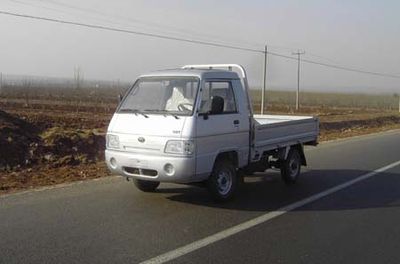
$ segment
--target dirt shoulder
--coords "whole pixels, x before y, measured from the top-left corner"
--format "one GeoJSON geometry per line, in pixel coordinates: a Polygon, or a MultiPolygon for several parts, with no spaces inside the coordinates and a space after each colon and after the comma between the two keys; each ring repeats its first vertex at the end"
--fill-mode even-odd
{"type": "MultiPolygon", "coordinates": [[[[35,111],[20,109],[6,112],[0,110],[0,194],[69,182],[105,177],[110,175],[104,163],[104,148],[105,144],[104,133],[111,115],[107,113],[96,115],[86,112],[78,113],[62,110],[50,112],[39,110],[35,111]]],[[[318,113],[320,118],[320,141],[324,141],[373,133],[400,128],[400,114],[389,112],[374,111],[368,112],[363,111],[357,112],[351,110],[337,111],[332,110],[318,113]]]]}
{"type": "Polygon", "coordinates": [[[320,141],[324,141],[336,139],[356,136],[380,132],[389,130],[398,129],[400,128],[400,114],[392,114],[390,115],[385,115],[367,118],[348,120],[325,121],[324,119],[321,119],[320,126],[320,141]]]}

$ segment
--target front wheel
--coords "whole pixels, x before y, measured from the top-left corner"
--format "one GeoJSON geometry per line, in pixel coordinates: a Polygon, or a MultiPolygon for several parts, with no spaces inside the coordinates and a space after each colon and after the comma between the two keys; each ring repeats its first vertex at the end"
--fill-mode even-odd
{"type": "Polygon", "coordinates": [[[208,185],[208,189],[211,194],[216,201],[223,202],[232,199],[237,189],[238,181],[238,176],[235,168],[231,162],[227,160],[220,160],[222,161],[217,161],[209,178],[207,183],[208,185]]]}
{"type": "Polygon", "coordinates": [[[160,182],[154,181],[149,181],[137,179],[134,179],[134,183],[136,187],[140,190],[144,192],[154,192],[160,184],[160,182]]]}
{"type": "Polygon", "coordinates": [[[300,174],[301,166],[301,157],[299,152],[297,148],[291,148],[289,152],[286,160],[281,161],[280,167],[281,171],[281,174],[282,178],[287,185],[291,185],[295,183],[297,180],[300,174]]]}

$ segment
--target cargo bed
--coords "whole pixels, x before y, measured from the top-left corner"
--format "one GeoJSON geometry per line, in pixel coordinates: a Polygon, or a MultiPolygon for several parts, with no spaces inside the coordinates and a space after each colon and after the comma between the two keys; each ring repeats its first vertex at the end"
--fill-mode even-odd
{"type": "Polygon", "coordinates": [[[308,144],[315,145],[317,142],[319,131],[319,123],[317,118],[309,116],[299,116],[277,115],[254,115],[255,129],[254,134],[254,152],[259,154],[269,150],[280,148],[300,143],[303,144],[308,144]]]}

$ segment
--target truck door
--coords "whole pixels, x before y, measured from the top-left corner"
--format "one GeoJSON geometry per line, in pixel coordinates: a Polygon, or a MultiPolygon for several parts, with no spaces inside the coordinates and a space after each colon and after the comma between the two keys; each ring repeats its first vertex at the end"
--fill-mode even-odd
{"type": "Polygon", "coordinates": [[[247,163],[249,144],[249,124],[247,112],[243,111],[240,100],[244,100],[243,92],[234,80],[219,80],[206,80],[201,90],[201,98],[197,116],[196,132],[197,144],[197,158],[196,173],[207,173],[211,172],[215,157],[219,153],[227,151],[236,151],[238,154],[239,167],[247,163]],[[223,103],[219,109],[213,109],[213,101],[217,98],[220,103],[223,103]]]}

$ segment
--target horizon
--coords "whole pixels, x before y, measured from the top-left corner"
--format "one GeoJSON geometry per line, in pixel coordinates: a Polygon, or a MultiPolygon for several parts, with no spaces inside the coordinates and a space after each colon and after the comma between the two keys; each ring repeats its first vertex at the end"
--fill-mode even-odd
{"type": "MultiPolygon", "coordinates": [[[[61,87],[68,85],[74,85],[75,80],[73,76],[69,77],[44,76],[11,74],[7,74],[1,73],[1,81],[0,88],[3,86],[10,85],[10,82],[20,82],[20,85],[27,80],[37,87],[46,83],[48,85],[58,85],[61,87]]],[[[311,93],[340,94],[351,94],[374,95],[382,94],[383,95],[388,95],[399,94],[397,90],[391,91],[382,91],[378,90],[373,87],[356,87],[358,86],[340,87],[343,89],[338,89],[334,86],[330,87],[329,86],[321,87],[303,86],[300,92],[311,93]]],[[[84,78],[81,80],[84,88],[97,88],[92,85],[100,84],[99,89],[103,89],[109,86],[114,86],[123,87],[132,85],[136,79],[132,79],[132,81],[117,80],[91,79],[84,78]]],[[[266,92],[296,92],[292,87],[278,86],[267,86],[266,92]]],[[[261,93],[262,86],[250,85],[250,90],[255,91],[260,91],[261,93]]]]}
{"type": "MultiPolygon", "coordinates": [[[[285,87],[295,90],[297,83],[297,64],[295,60],[272,55],[276,53],[293,58],[292,51],[305,50],[302,59],[322,63],[399,76],[400,62],[400,18],[395,10],[400,10],[400,3],[395,1],[376,2],[371,0],[361,1],[303,1],[287,0],[278,2],[253,0],[245,3],[238,1],[204,1],[200,3],[192,0],[184,1],[134,1],[122,0],[115,2],[89,0],[85,1],[71,0],[67,2],[63,0],[17,1],[6,0],[0,3],[0,10],[22,14],[58,19],[180,38],[238,46],[248,49],[262,50],[268,43],[267,87],[285,87]]],[[[263,53],[208,46],[163,39],[55,23],[0,14],[0,32],[4,41],[0,43],[0,72],[11,74],[40,75],[59,77],[73,76],[75,67],[81,68],[86,79],[133,81],[140,73],[187,64],[232,62],[243,64],[247,69],[251,86],[262,86],[263,53]]],[[[301,89],[309,87],[322,90],[329,86],[342,92],[352,87],[374,93],[400,91],[399,79],[352,72],[301,62],[301,89]]]]}

